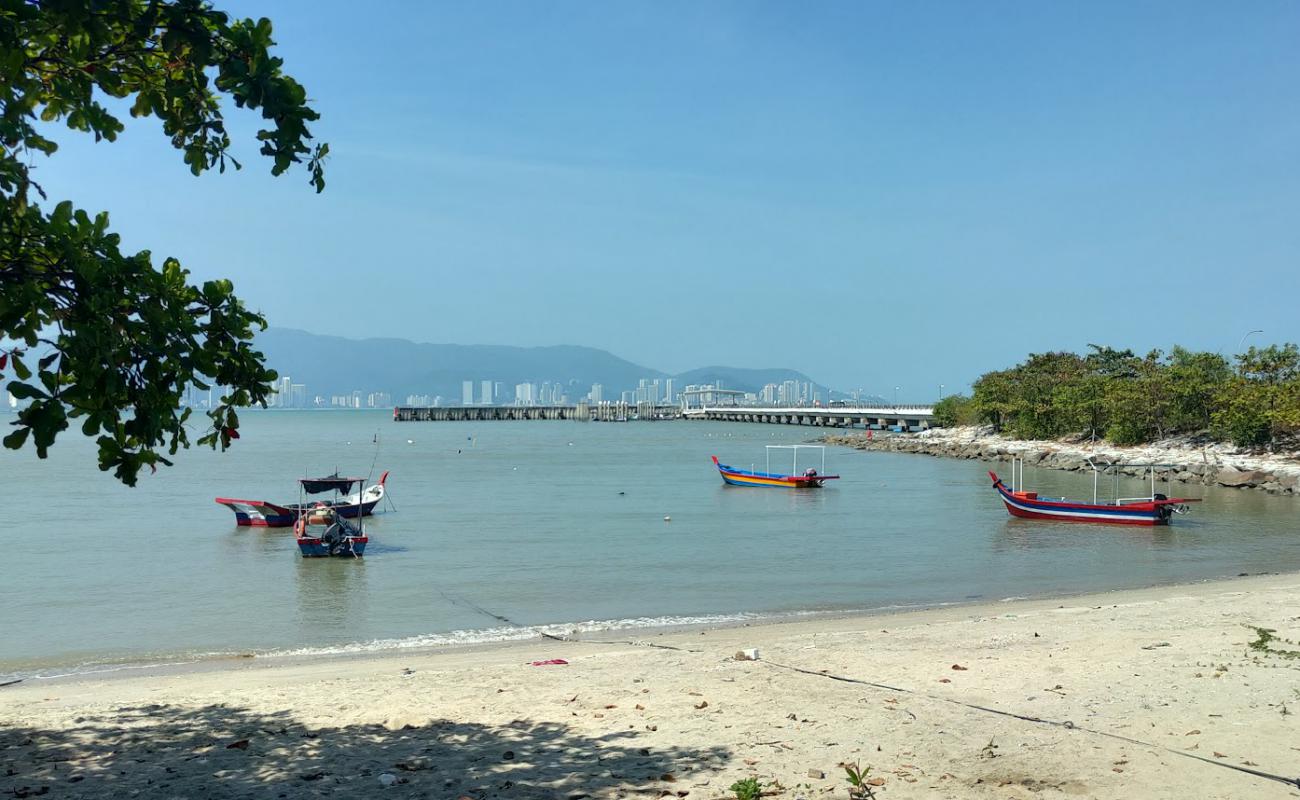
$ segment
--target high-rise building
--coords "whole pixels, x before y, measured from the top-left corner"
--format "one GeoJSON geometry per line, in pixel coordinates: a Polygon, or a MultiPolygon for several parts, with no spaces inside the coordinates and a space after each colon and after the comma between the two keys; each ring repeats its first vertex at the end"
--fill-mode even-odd
{"type": "Polygon", "coordinates": [[[491,405],[493,402],[493,385],[491,380],[482,380],[480,386],[480,402],[484,405],[491,405]]]}
{"type": "Polygon", "coordinates": [[[759,395],[760,401],[769,406],[775,405],[777,401],[778,386],[773,383],[769,383],[764,386],[759,395]]]}
{"type": "Polygon", "coordinates": [[[515,404],[522,406],[532,406],[537,404],[536,387],[533,383],[526,383],[517,384],[515,388],[515,404]]]}
{"type": "Polygon", "coordinates": [[[603,400],[603,386],[598,383],[593,384],[589,393],[589,399],[594,404],[600,404],[603,400]]]}
{"type": "Polygon", "coordinates": [[[671,405],[676,401],[674,387],[674,379],[669,378],[664,381],[664,391],[663,400],[665,404],[671,405]]]}
{"type": "Polygon", "coordinates": [[[297,408],[303,408],[307,407],[307,396],[305,384],[291,384],[290,398],[292,407],[297,408]]]}
{"type": "Polygon", "coordinates": [[[292,385],[291,378],[286,376],[281,379],[278,394],[278,401],[277,405],[281,407],[292,407],[292,385]]]}
{"type": "Polygon", "coordinates": [[[502,381],[495,381],[493,387],[492,402],[497,403],[503,402],[505,398],[505,387],[502,381]]]}
{"type": "Polygon", "coordinates": [[[466,380],[462,382],[462,405],[468,406],[473,404],[474,383],[470,380],[466,380]]]}

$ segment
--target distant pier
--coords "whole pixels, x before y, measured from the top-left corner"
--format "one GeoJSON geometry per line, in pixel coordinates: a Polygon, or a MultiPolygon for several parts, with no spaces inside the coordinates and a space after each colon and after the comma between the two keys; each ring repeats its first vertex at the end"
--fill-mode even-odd
{"type": "Polygon", "coordinates": [[[683,414],[686,419],[699,420],[835,427],[858,427],[871,429],[917,431],[933,426],[933,407],[928,405],[900,405],[868,407],[813,407],[793,408],[781,407],[765,408],[730,406],[686,409],[683,414]]]}
{"type": "Polygon", "coordinates": [[[686,419],[694,420],[799,425],[803,426],[919,431],[933,425],[933,407],[917,405],[854,407],[759,408],[736,406],[686,408],[676,405],[603,403],[554,406],[477,406],[423,407],[401,406],[394,408],[394,422],[431,422],[559,420],[616,422],[686,419]]]}
{"type": "Polygon", "coordinates": [[[401,406],[394,408],[394,422],[427,422],[562,420],[613,422],[681,419],[684,410],[677,405],[609,403],[555,406],[474,406],[418,407],[401,406]]]}

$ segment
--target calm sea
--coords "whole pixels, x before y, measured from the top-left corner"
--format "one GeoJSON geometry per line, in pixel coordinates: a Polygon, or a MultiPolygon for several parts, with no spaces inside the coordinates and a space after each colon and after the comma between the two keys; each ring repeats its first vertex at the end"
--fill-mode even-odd
{"type": "MultiPolygon", "coordinates": [[[[266,412],[245,414],[242,439],[226,455],[193,449],[131,490],[95,468],[93,443],[69,432],[44,462],[29,452],[0,451],[0,487],[9,515],[0,589],[0,675],[37,675],[238,653],[350,652],[532,636],[488,616],[487,610],[523,625],[587,630],[730,620],[759,616],[901,607],[1142,586],[1253,572],[1300,569],[1300,499],[1237,491],[1191,488],[1207,500],[1169,528],[1141,529],[1012,520],[989,487],[983,463],[828,448],[828,468],[844,477],[822,492],[724,487],[709,461],[712,453],[734,465],[764,464],[764,445],[806,441],[814,430],[780,426],[682,422],[591,424],[569,422],[393,423],[389,412],[266,412]],[[303,560],[288,529],[237,528],[215,495],[293,501],[297,477],[335,471],[363,475],[388,470],[392,510],[369,521],[371,544],[364,561],[303,560]]],[[[1049,494],[1087,496],[1092,480],[1080,474],[1028,470],[1030,486],[1049,494]]]]}

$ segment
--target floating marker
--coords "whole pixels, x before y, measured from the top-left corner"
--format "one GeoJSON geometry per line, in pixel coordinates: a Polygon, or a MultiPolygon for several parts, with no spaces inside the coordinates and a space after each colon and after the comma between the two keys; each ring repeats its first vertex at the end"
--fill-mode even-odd
{"type": "Polygon", "coordinates": [[[671,520],[671,516],[666,516],[663,518],[665,522],[670,522],[671,520]]]}

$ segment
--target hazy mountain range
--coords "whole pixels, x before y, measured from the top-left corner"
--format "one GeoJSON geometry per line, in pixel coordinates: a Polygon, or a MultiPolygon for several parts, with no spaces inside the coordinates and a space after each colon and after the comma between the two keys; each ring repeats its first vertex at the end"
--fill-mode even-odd
{"type": "MultiPolygon", "coordinates": [[[[459,403],[463,380],[475,381],[475,398],[480,380],[504,382],[507,397],[512,398],[515,384],[529,382],[540,384],[545,381],[563,383],[571,400],[584,396],[594,383],[602,384],[606,399],[618,400],[619,392],[636,388],[640,379],[672,378],[677,392],[689,384],[721,383],[726,388],[758,393],[768,383],[779,384],[786,380],[816,383],[803,373],[789,369],[750,369],[722,366],[703,367],[674,375],[627,361],[601,349],[571,345],[531,347],[415,343],[404,339],[376,338],[356,340],[286,328],[271,328],[257,336],[256,344],[266,355],[268,364],[294,383],[304,384],[309,395],[331,396],[354,392],[390,392],[394,403],[402,403],[408,395],[442,395],[447,403],[459,403]]],[[[819,388],[825,400],[826,388],[819,388]]]]}

